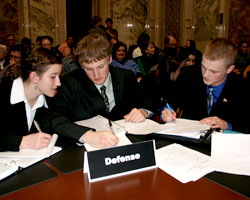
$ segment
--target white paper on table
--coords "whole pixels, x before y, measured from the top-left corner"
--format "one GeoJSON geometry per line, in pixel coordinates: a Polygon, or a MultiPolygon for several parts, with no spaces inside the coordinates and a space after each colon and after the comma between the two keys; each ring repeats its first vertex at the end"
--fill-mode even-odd
{"type": "Polygon", "coordinates": [[[210,162],[210,166],[214,168],[217,171],[235,174],[242,175],[246,175],[250,176],[250,135],[248,134],[214,134],[216,135],[212,135],[211,158],[210,162]]]}
{"type": "Polygon", "coordinates": [[[115,121],[115,123],[120,125],[124,127],[127,131],[128,133],[136,135],[142,135],[149,134],[160,131],[168,129],[173,127],[175,125],[172,123],[160,124],[156,122],[149,119],[146,119],[145,121],[137,123],[133,122],[127,122],[123,119],[121,120],[115,121]]]}
{"type": "MultiPolygon", "coordinates": [[[[25,168],[37,162],[46,158],[46,151],[44,151],[44,154],[38,157],[38,156],[33,157],[31,156],[27,157],[27,156],[18,156],[19,155],[24,155],[21,153],[22,154],[18,154],[21,152],[8,152],[11,153],[15,153],[16,155],[14,156],[13,154],[9,156],[6,155],[2,156],[3,154],[0,155],[0,161],[4,163],[12,163],[20,167],[25,168]]],[[[52,149],[51,155],[52,155],[62,150],[62,148],[60,147],[54,146],[53,151],[52,149]]],[[[31,153],[37,150],[26,149],[25,151],[25,155],[29,152],[31,153]]],[[[3,152],[2,152],[0,153],[5,153],[3,152]]]]}
{"type": "MultiPolygon", "coordinates": [[[[98,115],[94,117],[86,120],[82,120],[77,122],[74,122],[79,125],[95,129],[97,131],[102,131],[106,130],[110,131],[109,122],[110,121],[106,118],[100,115],[98,115]]],[[[119,134],[124,134],[126,133],[126,129],[123,127],[119,125],[112,121],[112,128],[114,132],[114,134],[118,135],[119,134]]]]}
{"type": "Polygon", "coordinates": [[[175,123],[166,123],[169,124],[169,127],[165,126],[167,127],[166,129],[162,131],[159,131],[156,133],[168,135],[173,135],[186,137],[198,139],[200,138],[201,134],[205,134],[203,131],[209,130],[211,126],[205,124],[201,124],[200,121],[195,120],[183,119],[177,118],[175,123]]]}
{"type": "MultiPolygon", "coordinates": [[[[130,140],[125,136],[127,135],[121,134],[117,135],[118,139],[119,137],[119,143],[115,146],[121,146],[125,145],[132,144],[130,140]]],[[[85,143],[84,146],[85,147],[87,151],[92,151],[100,149],[101,148],[96,148],[91,146],[91,145],[85,143]]]]}
{"type": "Polygon", "coordinates": [[[156,151],[157,166],[167,173],[183,183],[186,183],[190,181],[195,181],[207,174],[215,170],[209,167],[209,163],[210,157],[206,155],[178,144],[172,144],[157,150],[156,151]]]}

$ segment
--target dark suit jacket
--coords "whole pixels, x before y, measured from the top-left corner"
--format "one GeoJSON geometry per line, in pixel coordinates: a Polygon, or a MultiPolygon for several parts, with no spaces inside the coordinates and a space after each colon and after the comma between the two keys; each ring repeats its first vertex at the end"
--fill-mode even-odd
{"type": "MultiPolygon", "coordinates": [[[[77,125],[73,123],[73,122],[90,118],[98,115],[107,116],[105,104],[98,90],[91,80],[87,76],[83,69],[78,69],[60,78],[63,85],[59,88],[58,93],[55,98],[53,98],[49,106],[50,108],[49,116],[51,128],[57,133],[71,138],[78,141],[81,136],[87,131],[91,129],[90,128],[77,125]]],[[[115,106],[109,114],[109,118],[113,120],[117,120],[122,118],[131,111],[132,108],[144,108],[154,112],[154,108],[151,100],[145,93],[138,89],[137,82],[133,73],[127,69],[114,68],[110,66],[110,70],[115,101],[115,106]]],[[[44,126],[48,128],[49,123],[44,126]]]]}
{"type": "Polygon", "coordinates": [[[201,70],[200,66],[193,66],[189,67],[184,67],[182,71],[177,80],[175,92],[175,99],[171,99],[171,104],[175,107],[179,107],[183,109],[183,118],[198,120],[200,120],[209,116],[216,116],[222,119],[231,123],[233,130],[238,131],[246,131],[244,122],[245,118],[243,110],[248,106],[245,95],[246,93],[244,85],[239,76],[233,73],[229,73],[227,81],[216,103],[212,108],[210,113],[208,116],[207,109],[207,97],[206,86],[203,81],[201,70]]]}
{"type": "MultiPolygon", "coordinates": [[[[13,105],[10,104],[10,95],[13,82],[14,81],[7,81],[0,84],[0,95],[1,93],[0,102],[1,109],[0,122],[1,131],[0,136],[0,151],[10,151],[10,150],[14,151],[18,151],[20,143],[21,143],[22,137],[31,133],[35,133],[39,132],[35,129],[34,123],[32,126],[30,132],[28,129],[27,119],[26,114],[24,101],[13,105]]],[[[47,109],[44,107],[37,109],[36,113],[35,118],[39,123],[42,123],[42,117],[46,111],[47,109]]]]}

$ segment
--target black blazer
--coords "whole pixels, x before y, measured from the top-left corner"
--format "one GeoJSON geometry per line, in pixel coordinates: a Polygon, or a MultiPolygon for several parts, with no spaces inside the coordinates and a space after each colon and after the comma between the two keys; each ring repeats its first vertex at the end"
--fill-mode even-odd
{"type": "MultiPolygon", "coordinates": [[[[26,114],[24,101],[13,105],[10,104],[10,95],[13,82],[14,81],[6,81],[2,83],[0,85],[0,91],[1,95],[0,102],[1,109],[0,122],[1,131],[0,136],[1,134],[0,141],[0,151],[18,151],[20,143],[21,143],[22,137],[31,133],[36,133],[38,132],[35,127],[33,123],[29,132],[28,127],[26,114]]],[[[48,110],[44,107],[37,109],[36,113],[35,118],[39,123],[42,123],[44,113],[48,110]]]]}
{"type": "Polygon", "coordinates": [[[184,67],[182,71],[177,80],[177,84],[175,90],[175,99],[171,101],[171,105],[175,105],[175,107],[181,107],[183,110],[183,118],[198,120],[200,120],[209,116],[216,116],[222,119],[231,123],[233,130],[238,131],[242,131],[246,132],[245,125],[245,121],[244,123],[246,117],[243,111],[248,107],[249,102],[247,102],[246,95],[247,91],[246,91],[242,81],[238,75],[232,72],[228,75],[228,79],[215,105],[213,106],[209,115],[207,113],[207,97],[206,86],[203,81],[201,70],[200,66],[192,66],[190,67],[184,67]]]}
{"type": "MultiPolygon", "coordinates": [[[[58,93],[54,99],[50,102],[49,117],[51,123],[50,125],[46,124],[45,127],[51,127],[57,133],[71,138],[78,141],[81,136],[87,131],[91,129],[90,128],[77,125],[73,123],[73,122],[90,118],[98,115],[107,116],[105,104],[98,90],[93,83],[87,76],[83,69],[78,69],[60,78],[63,85],[59,88],[58,93]]],[[[117,120],[122,118],[131,111],[132,108],[144,108],[154,112],[154,108],[151,99],[144,91],[138,89],[138,85],[133,73],[127,69],[114,68],[110,66],[110,70],[115,101],[115,106],[109,114],[109,118],[113,120],[117,120]]]]}

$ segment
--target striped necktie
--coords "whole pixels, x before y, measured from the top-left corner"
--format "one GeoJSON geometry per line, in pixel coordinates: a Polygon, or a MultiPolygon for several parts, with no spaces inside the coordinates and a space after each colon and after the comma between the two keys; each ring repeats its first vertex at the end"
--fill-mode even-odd
{"type": "Polygon", "coordinates": [[[209,92],[208,90],[207,103],[207,109],[209,115],[213,104],[213,88],[211,87],[208,88],[209,92]]]}
{"type": "Polygon", "coordinates": [[[104,103],[106,107],[106,112],[109,113],[109,109],[110,107],[108,98],[106,94],[106,87],[104,85],[100,88],[101,92],[101,96],[103,97],[104,103]]]}

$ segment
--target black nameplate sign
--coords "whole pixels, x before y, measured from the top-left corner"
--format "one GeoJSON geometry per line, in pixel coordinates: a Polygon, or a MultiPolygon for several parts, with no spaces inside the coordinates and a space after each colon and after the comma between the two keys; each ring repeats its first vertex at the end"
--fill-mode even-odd
{"type": "Polygon", "coordinates": [[[151,140],[147,141],[128,145],[109,148],[95,151],[85,152],[84,159],[84,173],[88,173],[89,181],[94,181],[107,178],[129,173],[140,171],[150,168],[156,167],[155,150],[155,140],[151,140]]]}

